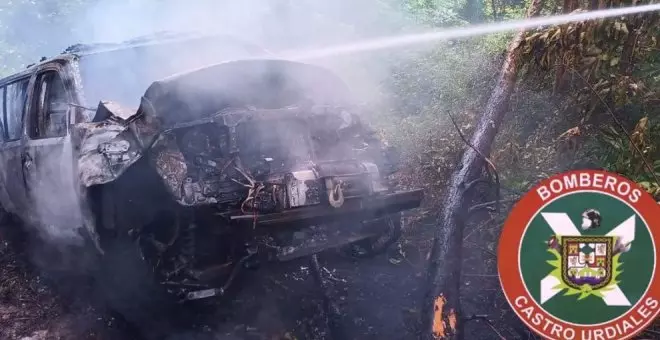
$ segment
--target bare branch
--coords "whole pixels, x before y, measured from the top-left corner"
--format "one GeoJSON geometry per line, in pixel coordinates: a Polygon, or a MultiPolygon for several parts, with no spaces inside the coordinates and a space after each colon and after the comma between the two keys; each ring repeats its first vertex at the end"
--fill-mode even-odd
{"type": "Polygon", "coordinates": [[[465,321],[469,321],[478,320],[484,321],[499,338],[501,340],[506,340],[506,338],[502,335],[488,318],[487,315],[473,315],[465,319],[465,321]]]}
{"type": "MultiPolygon", "coordinates": [[[[495,210],[499,212],[500,188],[500,184],[499,175],[495,166],[491,160],[487,157],[471,143],[468,141],[457,124],[455,120],[449,111],[447,113],[450,119],[456,130],[463,142],[476,152],[488,165],[492,171],[494,175],[495,181],[495,185],[496,201],[495,210]]],[[[478,181],[478,179],[470,183],[465,187],[468,187],[478,181]]]]}
{"type": "Polygon", "coordinates": [[[494,205],[496,206],[501,204],[504,203],[510,203],[515,202],[519,199],[517,198],[513,198],[515,199],[510,199],[498,201],[497,200],[483,203],[474,205],[468,210],[468,214],[472,213],[481,209],[488,208],[489,208],[494,205]]]}

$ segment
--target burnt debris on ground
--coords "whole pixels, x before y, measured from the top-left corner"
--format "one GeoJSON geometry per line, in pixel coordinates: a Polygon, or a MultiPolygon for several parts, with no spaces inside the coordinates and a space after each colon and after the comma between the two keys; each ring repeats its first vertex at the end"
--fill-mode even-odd
{"type": "Polygon", "coordinates": [[[103,340],[126,339],[125,334],[127,326],[94,303],[90,291],[90,286],[84,281],[79,281],[75,275],[67,277],[55,274],[47,274],[34,264],[34,250],[40,246],[34,239],[29,238],[22,228],[14,222],[5,220],[0,225],[0,339],[42,340],[51,339],[88,339],[103,340]]]}
{"type": "MultiPolygon", "coordinates": [[[[419,304],[422,294],[424,275],[433,225],[422,223],[386,253],[371,258],[355,260],[342,251],[328,251],[319,255],[319,273],[326,284],[327,294],[340,312],[340,317],[334,320],[348,339],[413,339],[418,332],[419,304]]],[[[304,258],[274,266],[268,266],[255,271],[247,270],[239,276],[237,288],[226,298],[194,306],[189,325],[172,335],[172,339],[208,338],[213,339],[330,339],[331,333],[322,296],[312,274],[313,269],[308,259],[304,258]]],[[[2,293],[0,303],[0,339],[21,339],[26,336],[35,339],[140,339],[138,332],[107,312],[90,292],[91,288],[81,281],[73,290],[71,280],[57,282],[40,272],[30,261],[28,239],[16,237],[18,229],[6,225],[1,229],[2,247],[0,259],[2,293]]],[[[491,279],[473,278],[468,287],[484,294],[472,294],[475,301],[493,293],[491,279]]],[[[476,325],[472,335],[485,335],[484,339],[490,339],[492,334],[488,328],[476,325]]],[[[484,309],[480,309],[480,313],[490,313],[484,309]]]]}
{"type": "MultiPolygon", "coordinates": [[[[339,323],[347,339],[415,339],[418,332],[419,308],[423,293],[423,285],[434,225],[432,220],[423,220],[406,229],[402,239],[386,253],[367,259],[354,260],[341,251],[330,251],[319,254],[319,271],[327,285],[327,292],[341,313],[339,323]]],[[[97,340],[141,339],[137,330],[111,314],[91,294],[91,287],[80,278],[64,278],[44,273],[31,262],[31,243],[16,225],[3,223],[0,229],[0,339],[93,339],[97,340]]],[[[301,259],[277,265],[246,271],[240,275],[233,296],[195,306],[189,325],[172,335],[171,339],[286,339],[330,339],[330,332],[318,286],[314,282],[309,259],[301,259]]],[[[467,316],[475,316],[466,325],[466,338],[485,339],[535,339],[512,313],[499,289],[493,244],[498,235],[502,216],[489,217],[488,212],[474,217],[466,228],[462,299],[467,316]]]]}

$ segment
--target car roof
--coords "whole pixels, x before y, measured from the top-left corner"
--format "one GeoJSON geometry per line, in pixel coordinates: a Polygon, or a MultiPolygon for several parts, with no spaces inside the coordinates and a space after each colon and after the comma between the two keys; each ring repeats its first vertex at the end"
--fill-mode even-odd
{"type": "Polygon", "coordinates": [[[251,42],[228,35],[212,34],[179,33],[167,32],[160,32],[154,34],[138,37],[118,43],[75,44],[67,48],[64,52],[81,56],[134,48],[143,46],[158,45],[196,40],[221,40],[225,41],[229,44],[238,45],[253,52],[268,53],[265,49],[251,42]]]}
{"type": "Polygon", "coordinates": [[[56,62],[65,63],[85,56],[135,48],[145,46],[161,45],[182,42],[197,40],[223,40],[230,44],[241,46],[252,53],[265,55],[269,55],[270,52],[251,42],[226,35],[212,34],[214,35],[189,33],[158,32],[154,34],[134,38],[123,42],[113,43],[77,44],[68,47],[60,54],[50,58],[43,58],[38,62],[28,65],[22,70],[3,78],[0,78],[0,84],[8,83],[27,76],[34,72],[35,69],[44,64],[56,62]]]}

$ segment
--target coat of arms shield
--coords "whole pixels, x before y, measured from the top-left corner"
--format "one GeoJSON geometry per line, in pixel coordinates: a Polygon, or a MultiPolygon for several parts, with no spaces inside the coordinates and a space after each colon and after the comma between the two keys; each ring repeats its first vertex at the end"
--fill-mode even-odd
{"type": "Polygon", "coordinates": [[[613,263],[612,259],[613,255],[614,237],[602,236],[595,237],[591,236],[566,236],[561,238],[562,248],[562,278],[565,284],[574,289],[579,289],[586,285],[590,286],[592,290],[600,289],[608,285],[612,279],[613,263]]]}

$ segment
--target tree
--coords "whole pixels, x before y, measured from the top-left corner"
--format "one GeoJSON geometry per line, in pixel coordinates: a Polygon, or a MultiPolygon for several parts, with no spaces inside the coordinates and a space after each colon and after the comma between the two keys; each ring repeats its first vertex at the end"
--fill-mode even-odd
{"type": "Polygon", "coordinates": [[[483,21],[484,17],[484,4],[482,0],[467,0],[464,10],[466,19],[471,23],[478,23],[483,21]]]}
{"type": "MultiPolygon", "coordinates": [[[[422,339],[462,339],[463,322],[459,299],[462,257],[461,251],[463,235],[464,222],[467,215],[467,193],[480,179],[484,166],[494,167],[487,158],[500,125],[508,109],[509,101],[515,85],[520,62],[519,48],[525,35],[525,30],[520,30],[512,39],[496,85],[482,113],[470,142],[470,147],[464,153],[459,165],[449,181],[449,188],[444,197],[443,211],[438,218],[430,260],[427,286],[422,315],[422,339]]],[[[542,0],[533,0],[527,13],[528,17],[536,16],[541,11],[542,0]]]]}

